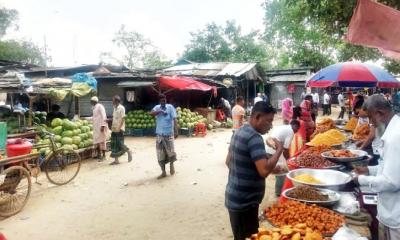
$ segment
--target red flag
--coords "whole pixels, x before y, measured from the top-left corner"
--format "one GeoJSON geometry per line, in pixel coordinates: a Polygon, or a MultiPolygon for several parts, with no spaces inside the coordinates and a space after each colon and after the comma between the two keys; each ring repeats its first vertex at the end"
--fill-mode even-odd
{"type": "Polygon", "coordinates": [[[384,56],[400,60],[400,11],[397,10],[371,0],[359,0],[351,20],[346,38],[349,42],[357,45],[361,45],[374,48],[378,48],[384,56]]]}

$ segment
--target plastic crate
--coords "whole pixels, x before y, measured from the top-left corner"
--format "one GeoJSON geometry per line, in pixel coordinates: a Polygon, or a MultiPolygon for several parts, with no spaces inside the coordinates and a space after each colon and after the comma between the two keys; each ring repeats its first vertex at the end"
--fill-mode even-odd
{"type": "Polygon", "coordinates": [[[124,136],[131,136],[132,134],[133,129],[127,128],[129,129],[125,129],[124,134],[124,136]]]}
{"type": "Polygon", "coordinates": [[[144,136],[144,132],[143,129],[132,129],[131,134],[131,136],[136,137],[142,137],[144,136]]]}
{"type": "Polygon", "coordinates": [[[194,130],[193,128],[180,128],[179,131],[179,135],[181,135],[189,137],[193,136],[194,130]]]}
{"type": "Polygon", "coordinates": [[[143,130],[144,134],[144,136],[156,136],[156,128],[147,128],[143,130]]]}

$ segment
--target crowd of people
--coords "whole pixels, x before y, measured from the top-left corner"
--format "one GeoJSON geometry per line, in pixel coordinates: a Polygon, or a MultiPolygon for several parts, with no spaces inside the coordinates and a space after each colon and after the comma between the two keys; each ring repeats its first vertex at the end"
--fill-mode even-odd
{"type": "MultiPolygon", "coordinates": [[[[291,157],[296,156],[304,147],[305,143],[309,141],[315,129],[319,106],[319,95],[315,90],[310,94],[304,94],[301,104],[296,106],[291,98],[282,99],[282,113],[283,125],[273,127],[272,123],[277,112],[260,94],[255,99],[250,116],[246,120],[245,99],[240,96],[236,98],[234,106],[231,110],[228,100],[221,99],[221,105],[230,111],[225,114],[233,118],[233,125],[234,129],[226,159],[226,164],[229,170],[228,181],[225,194],[225,205],[228,211],[233,234],[235,240],[243,240],[257,231],[259,224],[258,220],[259,206],[265,194],[265,179],[271,174],[276,174],[275,195],[279,196],[282,188],[284,177],[279,175],[282,169],[278,162],[287,160],[291,157]],[[270,137],[266,142],[262,136],[269,132],[270,137]]],[[[370,149],[374,157],[367,168],[355,168],[354,173],[354,183],[368,187],[374,192],[379,193],[378,206],[378,219],[385,228],[385,235],[392,237],[386,239],[400,239],[400,211],[397,207],[397,202],[400,198],[400,178],[398,172],[400,168],[400,162],[396,158],[400,153],[397,143],[400,139],[400,117],[395,114],[393,105],[388,97],[382,94],[367,96],[360,93],[354,95],[350,92],[345,93],[339,90],[337,97],[340,112],[337,118],[342,120],[347,111],[350,117],[358,117],[358,124],[370,124],[371,132],[367,139],[357,143],[358,148],[366,150],[370,149]]],[[[125,119],[125,110],[118,95],[113,100],[114,111],[110,132],[104,107],[100,104],[97,96],[91,99],[93,109],[94,143],[98,145],[99,153],[99,160],[105,160],[105,141],[111,131],[111,153],[110,157],[114,158],[112,165],[119,164],[119,157],[127,153],[129,163],[132,159],[132,152],[124,143],[125,119]]],[[[174,106],[167,103],[166,95],[159,95],[159,104],[152,109],[151,114],[156,117],[156,150],[158,162],[161,169],[160,179],[167,176],[166,166],[168,163],[171,176],[175,173],[174,162],[178,159],[174,147],[174,140],[177,136],[177,114],[174,106]]],[[[331,114],[331,95],[325,90],[322,99],[323,115],[331,114]]]]}
{"type": "MultiPolygon", "coordinates": [[[[298,154],[302,150],[305,143],[309,141],[314,130],[320,104],[318,92],[314,91],[310,94],[303,93],[300,106],[295,106],[292,99],[287,98],[282,101],[282,117],[284,125],[272,128],[272,124],[276,110],[269,104],[261,100],[255,103],[248,122],[236,129],[232,137],[226,161],[229,171],[229,175],[225,195],[225,205],[228,210],[233,234],[235,240],[245,239],[257,231],[259,225],[258,218],[259,206],[265,194],[265,178],[271,174],[280,172],[278,164],[279,158],[287,159],[298,154]],[[270,137],[264,144],[262,136],[270,131],[270,137]],[[266,147],[275,150],[270,155],[266,147]]],[[[397,143],[400,139],[400,118],[395,112],[396,106],[388,96],[380,93],[368,96],[358,92],[355,96],[350,90],[346,93],[339,91],[337,97],[340,112],[337,119],[343,119],[347,109],[350,118],[355,116],[358,120],[358,125],[367,123],[371,126],[370,136],[365,140],[358,142],[357,146],[361,149],[371,149],[374,159],[370,161],[369,167],[361,167],[354,170],[354,183],[367,187],[373,192],[378,193],[378,219],[384,228],[385,239],[400,239],[400,210],[397,206],[397,202],[400,198],[400,175],[396,172],[400,171],[400,163],[396,158],[400,153],[397,143]]],[[[331,115],[332,96],[325,90],[322,99],[323,115],[331,115]]],[[[278,197],[281,191],[283,178],[276,176],[275,192],[278,197]]]]}

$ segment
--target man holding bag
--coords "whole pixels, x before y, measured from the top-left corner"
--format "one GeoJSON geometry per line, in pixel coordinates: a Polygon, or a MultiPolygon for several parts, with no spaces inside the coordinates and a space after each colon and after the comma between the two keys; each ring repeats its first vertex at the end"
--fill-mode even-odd
{"type": "MultiPolygon", "coordinates": [[[[274,141],[271,139],[275,139],[280,142],[283,146],[283,151],[280,157],[280,161],[283,161],[283,164],[278,164],[279,167],[286,166],[286,161],[291,157],[289,153],[289,148],[295,133],[300,129],[300,122],[297,120],[292,120],[289,125],[284,125],[273,128],[271,132],[270,137],[267,141],[267,146],[275,150],[276,148],[274,141]]],[[[285,175],[276,174],[275,179],[276,177],[275,188],[275,195],[279,198],[285,179],[285,175]]]]}

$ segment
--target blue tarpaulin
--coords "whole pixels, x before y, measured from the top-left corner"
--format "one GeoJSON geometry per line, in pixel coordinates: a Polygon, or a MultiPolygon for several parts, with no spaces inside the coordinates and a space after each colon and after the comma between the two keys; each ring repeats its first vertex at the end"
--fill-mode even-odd
{"type": "Polygon", "coordinates": [[[71,78],[74,84],[75,83],[85,83],[90,86],[90,87],[96,91],[97,91],[97,80],[93,77],[85,73],[78,73],[74,75],[71,78]]]}

